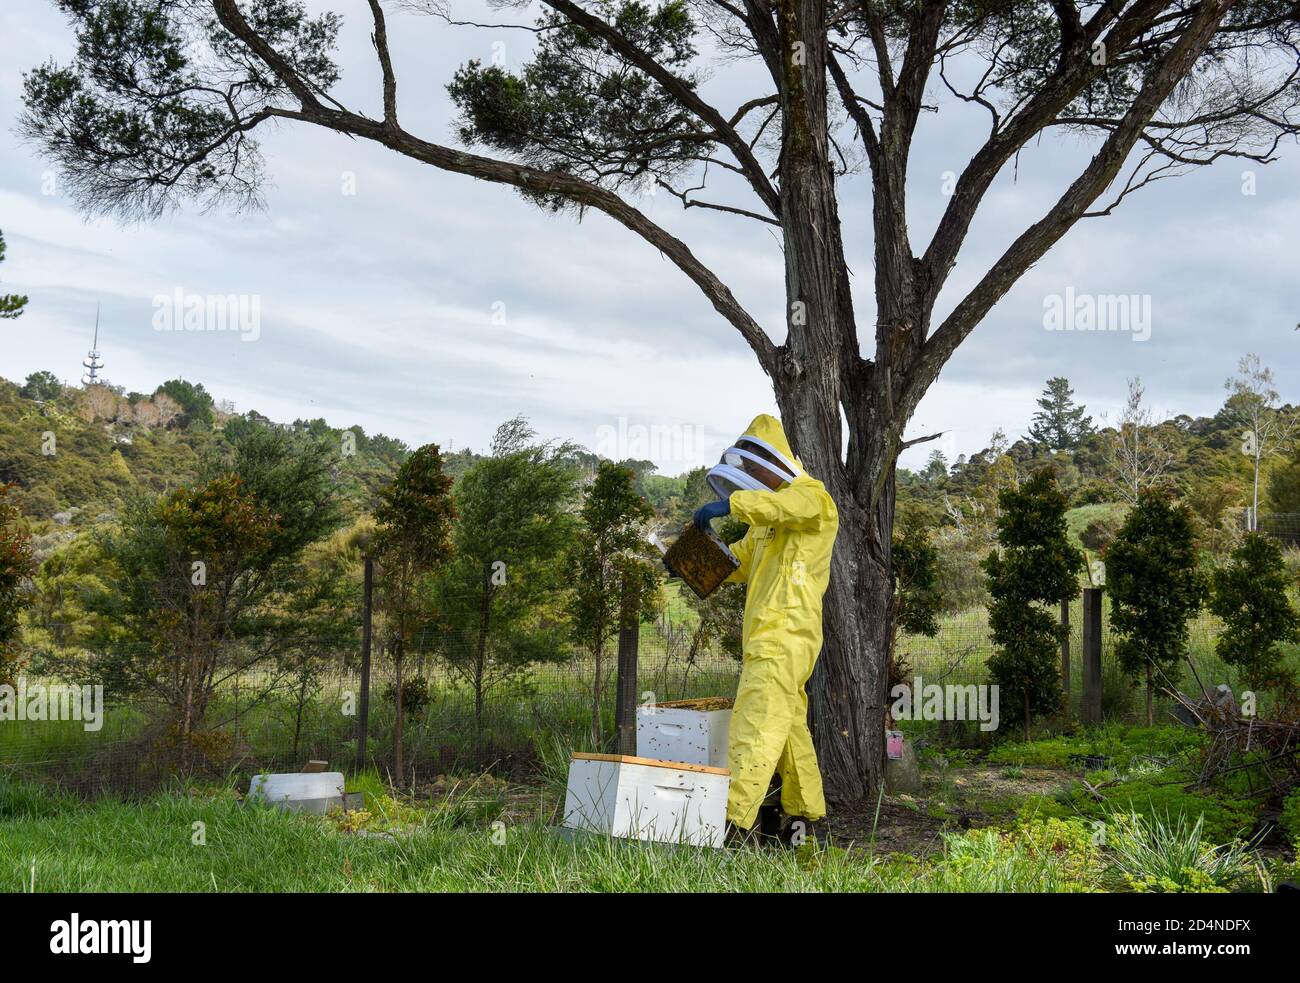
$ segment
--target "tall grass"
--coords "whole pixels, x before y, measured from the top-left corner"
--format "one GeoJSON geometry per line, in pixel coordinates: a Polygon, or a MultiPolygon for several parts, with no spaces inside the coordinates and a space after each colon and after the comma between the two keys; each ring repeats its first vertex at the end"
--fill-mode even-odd
{"type": "Polygon", "coordinates": [[[950,840],[949,856],[936,862],[890,861],[862,851],[808,847],[796,852],[759,847],[719,850],[632,843],[592,835],[569,840],[534,822],[493,827],[492,817],[459,810],[428,810],[418,822],[397,833],[360,835],[343,832],[332,820],[239,805],[228,791],[159,796],[135,804],[102,800],[86,806],[0,783],[0,890],[28,890],[33,863],[37,891],[109,891],[553,891],[742,892],[1012,890],[1041,891],[1082,889],[1065,861],[1051,850],[1031,851],[1015,839],[992,836],[950,840]]]}

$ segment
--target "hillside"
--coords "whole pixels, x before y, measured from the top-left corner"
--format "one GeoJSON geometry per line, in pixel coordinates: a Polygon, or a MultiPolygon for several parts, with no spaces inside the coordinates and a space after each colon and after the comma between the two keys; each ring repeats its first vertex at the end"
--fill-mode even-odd
{"type": "MultiPolygon", "coordinates": [[[[50,378],[31,378],[23,387],[0,378],[0,482],[17,485],[16,498],[23,513],[38,526],[81,526],[115,511],[131,493],[159,493],[193,479],[206,455],[223,455],[241,429],[272,422],[252,411],[241,415],[221,410],[202,388],[176,379],[162,385],[150,396],[123,393],[108,387],[62,388],[50,378]]],[[[337,479],[349,512],[368,512],[376,493],[409,451],[403,442],[381,435],[368,435],[359,427],[336,429],[319,420],[297,420],[284,428],[336,442],[341,451],[337,479]]],[[[463,469],[467,462],[453,454],[452,463],[463,469]]]]}

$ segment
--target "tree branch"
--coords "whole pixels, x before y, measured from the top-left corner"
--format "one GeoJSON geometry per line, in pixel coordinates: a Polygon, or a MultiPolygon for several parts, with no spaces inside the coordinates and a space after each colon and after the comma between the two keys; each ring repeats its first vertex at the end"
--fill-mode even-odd
{"type": "Polygon", "coordinates": [[[1016,280],[1073,226],[1095,200],[1113,183],[1149,121],[1212,41],[1219,25],[1236,0],[1205,0],[1183,33],[1157,64],[1129,108],[1096,155],[1055,205],[1037,222],[1020,235],[965,298],[956,307],[924,345],[918,362],[908,381],[900,408],[905,421],[952,353],[1016,280]]]}
{"type": "Polygon", "coordinates": [[[378,0],[369,0],[374,26],[372,38],[381,66],[383,78],[383,93],[384,119],[387,124],[394,127],[398,126],[396,103],[396,81],[388,45],[384,13],[378,0]]]}
{"type": "Polygon", "coordinates": [[[533,194],[555,195],[573,203],[602,211],[661,251],[701,289],[717,311],[740,332],[769,376],[776,372],[778,350],[760,326],[736,300],[729,288],[680,241],[616,194],[573,175],[480,156],[424,141],[387,122],[378,122],[346,110],[326,107],[314,98],[283,57],[252,29],[233,0],[212,0],[224,27],[253,51],[304,104],[300,111],[284,109],[267,110],[269,116],[308,122],[345,134],[369,139],[404,155],[443,170],[511,186],[533,194]]]}
{"type": "Polygon", "coordinates": [[[570,0],[541,0],[544,4],[559,12],[575,24],[605,40],[613,49],[656,81],[684,108],[695,115],[715,132],[720,140],[735,156],[753,189],[773,215],[779,217],[781,212],[779,195],[747,144],[720,112],[703,100],[690,85],[630,42],[618,31],[604,20],[589,13],[570,0]]]}

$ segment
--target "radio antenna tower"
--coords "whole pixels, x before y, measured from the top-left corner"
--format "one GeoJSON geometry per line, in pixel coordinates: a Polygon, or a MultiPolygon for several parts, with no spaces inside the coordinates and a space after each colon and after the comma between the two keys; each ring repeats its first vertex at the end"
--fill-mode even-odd
{"type": "Polygon", "coordinates": [[[100,308],[97,304],[94,338],[91,349],[82,365],[88,370],[82,377],[83,384],[87,386],[103,384],[99,374],[103,367],[103,363],[98,350],[98,334],[100,314],[100,308]]]}

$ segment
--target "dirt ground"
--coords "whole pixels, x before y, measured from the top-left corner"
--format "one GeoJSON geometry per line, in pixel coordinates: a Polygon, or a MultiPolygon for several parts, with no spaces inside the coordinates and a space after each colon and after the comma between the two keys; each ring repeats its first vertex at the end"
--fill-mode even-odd
{"type": "Polygon", "coordinates": [[[872,849],[879,853],[897,852],[924,855],[942,848],[942,832],[983,827],[1008,822],[1025,799],[1038,796],[1050,796],[1069,785],[1073,777],[1068,770],[1026,767],[1013,772],[1002,767],[983,765],[922,772],[922,792],[918,795],[885,795],[879,805],[879,815],[874,802],[833,809],[827,821],[833,840],[841,846],[872,849]]]}

